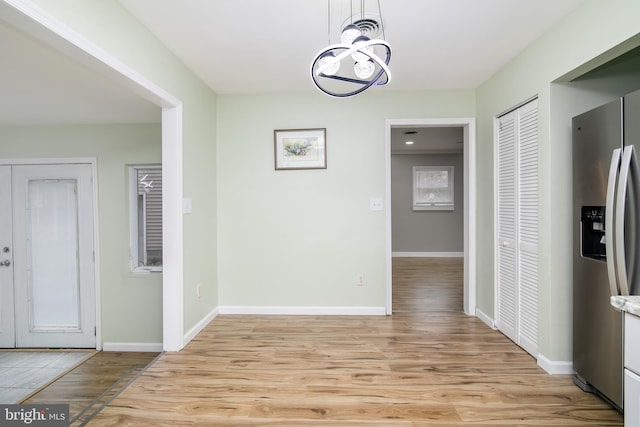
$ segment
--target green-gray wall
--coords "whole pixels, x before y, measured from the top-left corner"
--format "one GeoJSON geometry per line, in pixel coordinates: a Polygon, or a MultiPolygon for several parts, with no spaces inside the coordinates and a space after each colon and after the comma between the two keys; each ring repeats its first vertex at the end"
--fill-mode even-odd
{"type": "Polygon", "coordinates": [[[218,158],[220,306],[301,307],[384,308],[386,303],[385,214],[369,210],[370,197],[385,197],[385,119],[472,117],[476,114],[474,91],[388,92],[373,90],[352,99],[333,99],[322,94],[218,95],[218,158]],[[327,170],[274,171],[274,129],[296,129],[301,128],[327,128],[327,170]],[[357,274],[365,275],[366,286],[356,286],[357,274]]]}
{"type": "Polygon", "coordinates": [[[578,107],[574,96],[575,88],[554,82],[575,71],[577,75],[638,44],[640,4],[637,0],[588,0],[475,90],[394,93],[372,90],[353,99],[335,100],[318,94],[224,95],[216,97],[115,1],[35,0],[37,4],[184,102],[184,194],[193,199],[195,213],[184,218],[184,329],[188,330],[217,306],[286,305],[380,306],[384,304],[384,223],[382,214],[369,211],[369,198],[384,196],[384,119],[477,116],[477,210],[472,212],[477,228],[477,306],[488,318],[494,317],[494,155],[493,120],[496,115],[535,95],[540,99],[540,354],[549,361],[571,361],[571,264],[568,252],[571,246],[570,207],[570,144],[567,119],[572,113],[613,95],[610,89],[605,94],[579,93],[588,101],[578,107]],[[329,169],[316,171],[273,171],[273,129],[327,127],[329,169]],[[363,288],[353,286],[357,273],[366,274],[369,283],[363,288]],[[195,300],[195,285],[205,283],[205,298],[195,300]]]}
{"type": "Polygon", "coordinates": [[[601,94],[581,95],[582,100],[561,94],[562,88],[552,91],[555,81],[569,74],[575,77],[638,44],[636,37],[639,31],[640,2],[633,0],[589,0],[512,60],[501,70],[477,89],[478,177],[478,207],[477,212],[478,246],[486,249],[478,252],[478,308],[490,317],[494,317],[495,281],[493,250],[485,250],[494,247],[494,158],[493,121],[495,116],[533,96],[539,96],[540,149],[539,162],[540,184],[540,244],[539,351],[543,360],[568,364],[572,359],[571,295],[572,291],[571,252],[572,243],[571,210],[571,158],[570,117],[575,113],[589,109],[611,96],[611,91],[601,94]]]}
{"type": "MultiPolygon", "coordinates": [[[[216,148],[215,134],[216,130],[216,95],[145,28],[116,1],[108,0],[79,1],[75,0],[34,0],[33,3],[120,61],[182,102],[182,120],[183,196],[192,200],[193,212],[183,217],[183,264],[182,277],[183,331],[185,335],[195,327],[218,306],[217,267],[217,243],[216,148]],[[201,298],[197,298],[197,285],[202,285],[201,298]]],[[[144,305],[139,310],[148,310],[144,305]]]]}

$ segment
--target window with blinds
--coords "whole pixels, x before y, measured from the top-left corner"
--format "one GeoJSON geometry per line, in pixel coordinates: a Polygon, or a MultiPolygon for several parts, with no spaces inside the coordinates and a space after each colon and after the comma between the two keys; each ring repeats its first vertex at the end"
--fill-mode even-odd
{"type": "Polygon", "coordinates": [[[454,210],[454,181],[453,177],[454,171],[454,166],[415,166],[413,169],[413,210],[454,210]]]}
{"type": "Polygon", "coordinates": [[[160,165],[130,166],[131,218],[131,250],[132,270],[137,271],[160,271],[162,266],[162,170],[160,165]]]}

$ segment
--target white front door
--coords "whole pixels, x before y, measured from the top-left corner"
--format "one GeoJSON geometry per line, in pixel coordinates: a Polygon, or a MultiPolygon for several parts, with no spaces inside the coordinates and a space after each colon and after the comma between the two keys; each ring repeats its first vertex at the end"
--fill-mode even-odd
{"type": "Polygon", "coordinates": [[[96,348],[95,332],[96,320],[95,300],[92,167],[87,164],[58,165],[18,165],[1,167],[11,168],[10,179],[11,183],[9,199],[6,199],[6,184],[0,185],[1,206],[11,205],[8,219],[5,211],[0,211],[0,223],[13,222],[11,229],[13,245],[5,254],[4,243],[0,241],[0,263],[6,253],[12,254],[11,265],[0,265],[3,289],[2,315],[3,325],[0,340],[3,347],[37,347],[96,348]],[[13,318],[10,317],[9,303],[5,301],[4,294],[13,296],[13,318]],[[9,275],[5,270],[12,270],[12,285],[5,283],[4,278],[9,275]],[[14,341],[12,346],[9,325],[13,320],[14,341]]]}

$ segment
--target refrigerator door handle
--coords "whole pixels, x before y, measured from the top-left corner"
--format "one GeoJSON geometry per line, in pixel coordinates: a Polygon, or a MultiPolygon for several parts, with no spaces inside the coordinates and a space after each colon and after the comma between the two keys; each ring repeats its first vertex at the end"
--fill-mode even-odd
{"type": "Polygon", "coordinates": [[[615,219],[615,247],[617,272],[619,284],[620,295],[629,295],[629,289],[627,272],[624,233],[625,229],[624,227],[627,192],[632,161],[635,160],[633,145],[627,145],[624,149],[621,165],[618,185],[617,187],[615,219]]]}
{"type": "Polygon", "coordinates": [[[616,274],[616,256],[614,242],[614,216],[616,189],[616,184],[618,180],[618,175],[621,157],[621,149],[617,148],[613,150],[610,166],[608,178],[605,213],[605,240],[606,260],[610,291],[610,295],[619,295],[619,291],[616,274]]]}

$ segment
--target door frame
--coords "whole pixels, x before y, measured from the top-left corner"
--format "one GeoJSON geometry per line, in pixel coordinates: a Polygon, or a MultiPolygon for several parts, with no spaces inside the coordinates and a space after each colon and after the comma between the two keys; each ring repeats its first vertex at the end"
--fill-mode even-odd
{"type": "Polygon", "coordinates": [[[9,261],[10,265],[4,265],[0,267],[0,348],[15,348],[16,344],[15,303],[15,287],[14,278],[13,255],[14,250],[13,241],[14,228],[12,219],[13,215],[13,204],[4,202],[13,198],[13,181],[12,176],[13,172],[11,166],[2,166],[0,169],[0,198],[4,204],[0,208],[2,212],[0,215],[4,220],[0,225],[0,231],[3,235],[0,242],[0,247],[9,247],[10,253],[2,252],[2,261],[9,261]]]}
{"type": "Polygon", "coordinates": [[[48,46],[62,52],[82,64],[112,79],[119,84],[162,108],[162,146],[163,188],[163,298],[162,306],[163,322],[163,351],[178,351],[185,347],[183,293],[183,195],[183,127],[183,119],[182,102],[167,91],[146,78],[141,74],[42,9],[28,0],[0,0],[0,15],[7,23],[16,27],[48,46]]]}
{"type": "Polygon", "coordinates": [[[100,283],[99,246],[99,231],[98,227],[99,223],[98,212],[98,197],[97,158],[92,158],[25,158],[21,159],[0,159],[0,166],[35,165],[33,166],[45,165],[84,164],[89,164],[91,167],[91,176],[93,219],[93,239],[94,265],[93,269],[94,289],[95,318],[96,334],[96,350],[102,350],[100,291],[101,287],[100,283]]]}
{"type": "Polygon", "coordinates": [[[475,118],[424,118],[422,119],[386,119],[385,124],[385,163],[386,207],[385,214],[386,244],[386,315],[392,315],[392,237],[391,214],[391,128],[396,127],[410,126],[431,127],[463,127],[464,197],[464,293],[463,308],[466,315],[476,316],[476,214],[476,141],[475,118]]]}

